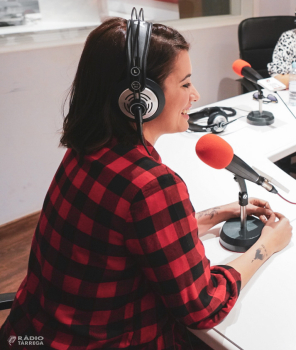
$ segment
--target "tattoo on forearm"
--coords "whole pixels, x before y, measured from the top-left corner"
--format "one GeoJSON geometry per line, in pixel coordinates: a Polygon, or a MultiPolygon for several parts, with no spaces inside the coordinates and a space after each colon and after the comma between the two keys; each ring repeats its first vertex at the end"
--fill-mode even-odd
{"type": "Polygon", "coordinates": [[[209,209],[199,212],[198,215],[197,219],[198,218],[199,219],[204,216],[210,216],[210,220],[218,213],[218,209],[220,209],[220,207],[217,207],[209,209]]]}
{"type": "Polygon", "coordinates": [[[254,260],[264,260],[267,255],[268,255],[266,249],[264,245],[262,243],[261,247],[256,250],[255,256],[253,260],[252,259],[252,263],[254,260]]]}

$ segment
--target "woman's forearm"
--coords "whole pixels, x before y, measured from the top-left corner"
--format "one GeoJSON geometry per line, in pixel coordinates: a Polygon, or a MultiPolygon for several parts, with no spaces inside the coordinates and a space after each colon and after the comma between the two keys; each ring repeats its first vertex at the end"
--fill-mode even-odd
{"type": "Polygon", "coordinates": [[[284,84],[285,84],[287,89],[289,88],[289,74],[279,74],[273,77],[275,78],[284,84]]]}
{"type": "Polygon", "coordinates": [[[227,264],[227,265],[232,267],[241,274],[241,289],[244,287],[255,273],[272,254],[266,244],[260,240],[259,240],[248,250],[243,254],[231,262],[227,264]]]}
{"type": "Polygon", "coordinates": [[[292,234],[292,227],[288,219],[279,213],[273,213],[267,221],[261,233],[261,236],[253,246],[238,258],[227,264],[239,272],[241,276],[241,288],[243,288],[258,269],[268,258],[276,252],[281,250],[289,244],[292,234]]]}
{"type": "MultiPolygon", "coordinates": [[[[264,223],[264,226],[260,237],[255,244],[239,257],[227,264],[239,272],[241,276],[241,288],[243,288],[254,274],[267,259],[276,252],[282,250],[290,241],[292,233],[292,228],[288,219],[281,214],[272,212],[269,203],[263,200],[254,198],[250,198],[247,208],[247,215],[255,215],[261,218],[264,223]]],[[[240,207],[237,202],[234,202],[229,204],[213,208],[197,213],[196,215],[199,231],[199,235],[202,235],[212,227],[220,222],[225,221],[231,218],[239,216],[240,212],[240,207]]]]}
{"type": "Polygon", "coordinates": [[[204,234],[213,227],[219,223],[227,220],[231,218],[239,215],[239,213],[236,213],[232,210],[230,205],[221,205],[223,206],[219,206],[212,208],[196,213],[196,217],[198,225],[199,236],[203,235],[204,234]]]}

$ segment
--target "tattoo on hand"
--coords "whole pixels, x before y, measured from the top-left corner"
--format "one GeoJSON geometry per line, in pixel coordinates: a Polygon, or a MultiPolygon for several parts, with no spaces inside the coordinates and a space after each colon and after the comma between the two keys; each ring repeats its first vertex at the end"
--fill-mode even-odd
{"type": "Polygon", "coordinates": [[[204,216],[210,216],[210,220],[219,212],[216,210],[220,209],[220,207],[216,207],[214,208],[209,209],[199,212],[198,215],[198,219],[199,219],[204,216]]]}
{"type": "Polygon", "coordinates": [[[267,257],[267,253],[266,249],[264,245],[261,245],[262,248],[258,248],[256,251],[254,259],[253,258],[252,262],[255,260],[264,260],[265,257],[267,257]]]}

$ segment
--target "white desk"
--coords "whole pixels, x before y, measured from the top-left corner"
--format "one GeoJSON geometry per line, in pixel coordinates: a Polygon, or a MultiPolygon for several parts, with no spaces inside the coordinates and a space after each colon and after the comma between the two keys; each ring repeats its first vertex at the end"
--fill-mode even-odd
{"type": "MultiPolygon", "coordinates": [[[[291,243],[282,251],[274,255],[264,264],[241,292],[239,299],[233,309],[223,322],[213,329],[204,331],[194,331],[198,336],[216,350],[227,349],[262,350],[296,350],[296,238],[293,236],[291,243]]],[[[288,188],[290,192],[286,193],[278,188],[280,194],[292,202],[296,202],[296,181],[272,163],[296,151],[296,120],[280,99],[278,104],[264,104],[263,109],[272,112],[275,117],[275,123],[269,126],[252,126],[243,118],[227,126],[226,130],[220,134],[233,148],[235,153],[251,166],[255,166],[288,188]]],[[[230,172],[211,168],[199,160],[195,153],[195,147],[197,140],[205,133],[183,133],[162,136],[157,142],[156,147],[162,158],[163,162],[179,174],[187,184],[193,205],[197,212],[214,206],[237,200],[239,189],[230,172]]],[[[273,210],[280,212],[289,218],[294,228],[294,236],[296,231],[296,205],[289,204],[276,195],[268,192],[260,186],[246,181],[249,197],[267,198],[273,210]]],[[[212,265],[224,264],[236,258],[239,254],[225,250],[219,243],[219,227],[215,227],[206,235],[202,238],[207,256],[210,260],[212,265]]],[[[245,106],[258,111],[258,102],[252,100],[252,93],[248,93],[211,105],[228,107],[245,106]]],[[[288,98],[287,91],[279,93],[286,102],[288,98]]],[[[289,107],[296,116],[296,107],[289,107]]],[[[247,112],[238,111],[238,115],[247,115],[247,112]]]]}

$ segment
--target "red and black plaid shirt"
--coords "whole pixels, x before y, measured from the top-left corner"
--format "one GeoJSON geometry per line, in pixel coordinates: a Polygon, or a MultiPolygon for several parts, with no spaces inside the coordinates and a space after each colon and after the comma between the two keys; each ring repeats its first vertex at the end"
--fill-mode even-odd
{"type": "MultiPolygon", "coordinates": [[[[72,150],[67,151],[48,191],[38,225],[33,239],[27,276],[20,287],[10,315],[2,329],[2,339],[0,344],[4,344],[9,336],[43,336],[43,348],[63,350],[113,349],[124,348],[133,349],[179,349],[176,331],[178,323],[193,328],[211,328],[220,322],[229,312],[237,300],[240,288],[240,274],[228,266],[210,266],[202,243],[198,237],[197,222],[186,186],[180,177],[162,163],[159,156],[153,147],[149,146],[152,156],[148,156],[142,145],[127,147],[114,142],[93,155],[80,157],[72,150]]],[[[16,340],[9,349],[32,349],[28,346],[18,346],[16,340]]]]}

